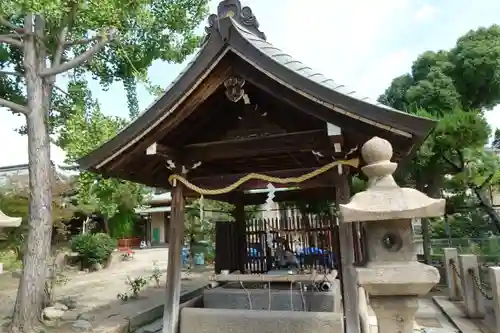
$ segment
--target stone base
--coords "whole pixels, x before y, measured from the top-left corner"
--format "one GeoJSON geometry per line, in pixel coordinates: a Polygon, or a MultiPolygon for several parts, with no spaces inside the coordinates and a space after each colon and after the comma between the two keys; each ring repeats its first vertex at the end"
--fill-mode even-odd
{"type": "Polygon", "coordinates": [[[370,304],[377,317],[378,329],[379,332],[390,332],[413,333],[415,314],[418,308],[418,296],[410,296],[382,296],[370,297],[370,304]]]}
{"type": "Polygon", "coordinates": [[[404,262],[392,263],[378,262],[374,263],[372,262],[363,267],[356,268],[358,283],[363,286],[369,295],[391,296],[389,295],[398,296],[403,292],[409,295],[424,295],[434,286],[439,282],[440,278],[438,270],[434,267],[417,262],[404,262]]]}
{"type": "Polygon", "coordinates": [[[257,310],[253,311],[243,310],[237,310],[197,308],[186,308],[181,311],[180,318],[180,333],[261,333],[265,332],[282,333],[343,333],[343,316],[339,313],[318,313],[295,311],[277,311],[257,310]]]}
{"type": "Polygon", "coordinates": [[[270,310],[277,311],[291,311],[324,312],[330,312],[339,311],[335,305],[335,298],[340,296],[331,291],[326,292],[320,291],[305,291],[301,292],[295,288],[291,291],[286,289],[276,290],[271,289],[271,301],[268,289],[247,289],[247,291],[241,289],[217,288],[204,290],[204,307],[216,309],[250,309],[249,298],[250,293],[251,310],[269,310],[270,304],[270,310]]]}

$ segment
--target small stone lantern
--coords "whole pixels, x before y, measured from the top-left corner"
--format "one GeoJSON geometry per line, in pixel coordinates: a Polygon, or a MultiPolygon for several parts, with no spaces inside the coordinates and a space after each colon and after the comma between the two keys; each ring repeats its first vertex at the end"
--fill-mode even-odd
{"type": "MultiPolygon", "coordinates": [[[[1,211],[0,212],[0,232],[1,232],[3,228],[7,228],[19,227],[21,223],[22,219],[23,218],[17,217],[10,217],[5,214],[1,211]]],[[[0,274],[4,273],[3,272],[3,265],[0,261],[0,274]]]]}
{"type": "Polygon", "coordinates": [[[3,228],[7,228],[5,227],[12,228],[19,227],[21,223],[22,219],[23,218],[17,217],[12,217],[8,216],[4,213],[1,210],[0,213],[0,230],[3,228]]]}
{"type": "Polygon", "coordinates": [[[412,188],[402,188],[397,185],[392,175],[397,168],[397,164],[390,161],[393,154],[392,146],[388,141],[375,136],[363,145],[361,152],[363,158],[367,165],[362,168],[362,172],[368,177],[368,187],[365,191],[355,194],[347,204],[340,206],[341,223],[362,221],[366,230],[367,259],[365,267],[356,268],[358,284],[364,287],[369,296],[370,303],[377,317],[379,332],[402,333],[413,333],[414,316],[418,306],[418,297],[427,293],[439,280],[439,273],[436,268],[418,262],[412,236],[412,218],[438,217],[444,215],[445,199],[433,199],[412,188]]]}

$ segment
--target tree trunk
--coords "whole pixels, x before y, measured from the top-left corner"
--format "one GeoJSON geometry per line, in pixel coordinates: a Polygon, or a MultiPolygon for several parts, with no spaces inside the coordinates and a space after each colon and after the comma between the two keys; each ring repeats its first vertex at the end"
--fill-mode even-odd
{"type": "Polygon", "coordinates": [[[499,234],[500,232],[500,217],[499,215],[493,207],[491,201],[484,193],[484,189],[482,189],[476,186],[471,186],[473,191],[480,203],[480,204],[490,218],[496,229],[499,234]]]}
{"type": "MultiPolygon", "coordinates": [[[[431,251],[430,236],[429,223],[429,219],[425,218],[421,218],[421,229],[423,245],[423,252],[424,262],[427,264],[431,264],[431,251]]],[[[417,190],[426,194],[431,197],[434,197],[430,193],[433,189],[430,188],[434,187],[430,185],[429,180],[425,181],[418,179],[416,185],[417,190]]]]}
{"type": "Polygon", "coordinates": [[[195,255],[194,250],[194,246],[196,242],[195,240],[194,233],[191,233],[189,236],[190,241],[189,242],[189,269],[192,269],[194,265],[194,257],[195,255]]]}
{"type": "MultiPolygon", "coordinates": [[[[423,246],[424,256],[425,263],[429,265],[432,264],[431,249],[431,243],[429,225],[430,219],[428,218],[421,219],[422,231],[423,246]]],[[[427,186],[424,192],[431,198],[440,198],[440,191],[442,183],[442,177],[439,175],[435,175],[427,181],[427,186]]]]}
{"type": "Polygon", "coordinates": [[[82,234],[86,234],[88,231],[88,226],[90,222],[90,218],[88,215],[84,220],[82,224],[82,228],[81,232],[82,234]]]}
{"type": "Polygon", "coordinates": [[[424,262],[429,265],[432,263],[431,252],[430,234],[429,227],[429,219],[427,218],[422,218],[421,221],[422,240],[423,244],[423,250],[424,262]]]}
{"type": "MultiPolygon", "coordinates": [[[[50,143],[48,131],[48,114],[45,109],[50,98],[49,92],[44,85],[43,79],[39,75],[39,69],[43,66],[44,56],[33,35],[26,34],[25,39],[24,61],[29,113],[26,117],[27,121],[29,164],[29,229],[23,261],[23,273],[19,286],[15,309],[11,326],[11,330],[15,332],[33,332],[35,327],[39,325],[45,299],[45,289],[46,273],[50,251],[52,228],[51,214],[52,210],[51,174],[52,170],[50,155],[50,143]]],[[[28,15],[25,21],[25,29],[30,30],[32,16],[28,15]]]]}
{"type": "Polygon", "coordinates": [[[109,222],[108,218],[104,217],[103,219],[103,223],[104,231],[106,234],[110,235],[109,222]]]}

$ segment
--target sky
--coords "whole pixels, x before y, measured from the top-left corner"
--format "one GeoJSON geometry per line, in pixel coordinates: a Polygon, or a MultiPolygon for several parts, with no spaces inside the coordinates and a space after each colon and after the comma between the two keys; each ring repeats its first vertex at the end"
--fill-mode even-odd
{"type": "MultiPolygon", "coordinates": [[[[269,41],[314,69],[366,96],[376,99],[389,85],[393,78],[409,71],[412,63],[418,55],[428,50],[450,49],[459,37],[470,30],[500,22],[500,0],[467,1],[463,0],[317,0],[313,1],[293,0],[248,0],[241,3],[251,7],[269,41]]],[[[9,111],[0,110],[0,166],[28,163],[27,139],[14,131],[25,122],[23,117],[12,115],[9,111]]],[[[91,87],[95,97],[99,100],[105,113],[123,116],[128,114],[126,98],[122,84],[116,84],[106,91],[101,90],[98,82],[92,82],[91,87]]],[[[183,64],[154,63],[149,72],[149,78],[153,83],[166,87],[182,69],[189,59],[183,64]]],[[[155,99],[143,87],[139,87],[139,102],[142,111],[155,99]]],[[[500,129],[500,106],[486,114],[492,127],[500,129]]],[[[52,160],[57,164],[63,163],[64,153],[56,147],[51,147],[52,160]]],[[[215,12],[219,1],[210,1],[211,12],[215,12]]],[[[65,77],[59,77],[58,82],[64,86],[65,77]]]]}

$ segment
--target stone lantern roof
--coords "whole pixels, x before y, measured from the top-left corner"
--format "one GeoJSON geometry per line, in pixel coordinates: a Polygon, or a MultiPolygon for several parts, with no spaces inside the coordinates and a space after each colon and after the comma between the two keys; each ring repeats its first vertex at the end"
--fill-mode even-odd
{"type": "Polygon", "coordinates": [[[11,217],[0,211],[0,228],[11,227],[19,227],[21,223],[22,219],[21,217],[11,217]]]}

